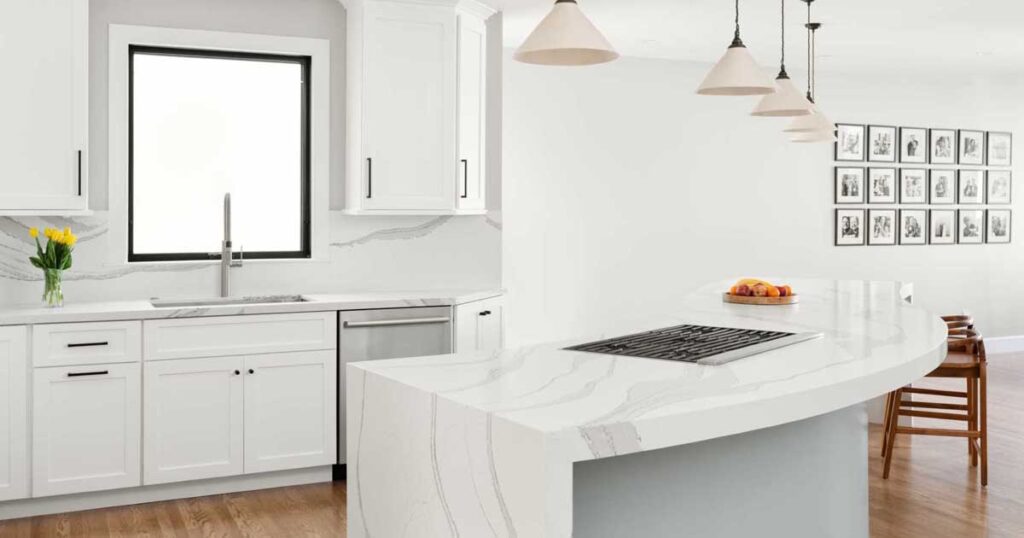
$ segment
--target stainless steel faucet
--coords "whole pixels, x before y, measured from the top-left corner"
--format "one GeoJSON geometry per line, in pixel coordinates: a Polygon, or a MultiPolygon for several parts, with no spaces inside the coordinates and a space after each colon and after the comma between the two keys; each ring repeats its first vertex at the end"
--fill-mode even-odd
{"type": "Polygon", "coordinates": [[[232,252],[231,229],[231,202],[230,193],[226,193],[224,197],[223,214],[224,227],[221,254],[221,297],[228,297],[230,294],[230,283],[229,272],[231,267],[241,267],[243,264],[244,250],[240,249],[239,254],[239,258],[237,261],[233,260],[232,252]]]}

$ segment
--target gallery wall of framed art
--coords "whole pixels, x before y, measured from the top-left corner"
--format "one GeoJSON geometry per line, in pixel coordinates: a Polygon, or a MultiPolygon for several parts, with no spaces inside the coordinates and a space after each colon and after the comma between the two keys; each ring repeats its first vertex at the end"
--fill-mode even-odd
{"type": "Polygon", "coordinates": [[[834,192],[835,246],[1009,244],[1012,236],[1012,164],[1012,132],[839,123],[837,127],[833,170],[834,192]]]}

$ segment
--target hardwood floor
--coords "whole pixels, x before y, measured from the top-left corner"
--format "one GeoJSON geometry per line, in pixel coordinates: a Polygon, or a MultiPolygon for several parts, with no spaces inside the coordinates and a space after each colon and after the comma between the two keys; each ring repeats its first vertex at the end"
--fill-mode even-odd
{"type": "MultiPolygon", "coordinates": [[[[989,377],[990,443],[990,486],[981,489],[976,469],[969,466],[966,442],[961,439],[932,438],[900,436],[897,440],[890,480],[881,480],[880,427],[872,426],[870,458],[871,538],[1002,538],[1024,537],[1024,355],[990,358],[989,377]]],[[[0,538],[195,537],[345,537],[346,486],[340,482],[175,501],[0,522],[0,538]]],[[[957,388],[945,380],[926,380],[921,386],[957,388]]]]}

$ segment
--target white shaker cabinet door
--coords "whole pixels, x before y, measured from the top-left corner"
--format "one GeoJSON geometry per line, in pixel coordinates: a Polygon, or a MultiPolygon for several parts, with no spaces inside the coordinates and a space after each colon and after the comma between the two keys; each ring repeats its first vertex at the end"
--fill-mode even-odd
{"type": "Polygon", "coordinates": [[[126,364],[106,364],[72,367],[34,368],[32,467],[33,471],[33,497],[40,497],[139,486],[141,482],[141,424],[140,363],[126,364]]]}
{"type": "Polygon", "coordinates": [[[243,373],[244,359],[239,357],[153,361],[145,364],[144,385],[144,416],[145,420],[144,451],[145,457],[144,484],[154,484],[237,475],[243,474],[243,373]]]}
{"type": "Polygon", "coordinates": [[[4,81],[0,86],[0,211],[59,210],[87,210],[86,186],[88,117],[88,0],[4,0],[0,5],[0,61],[4,81]]]}
{"type": "Polygon", "coordinates": [[[397,2],[369,2],[365,4],[363,116],[363,188],[361,206],[369,210],[452,210],[454,205],[456,168],[455,127],[456,107],[456,15],[449,7],[397,2]]]}
{"type": "Polygon", "coordinates": [[[480,18],[460,13],[458,20],[458,136],[459,159],[457,208],[462,209],[485,209],[486,163],[485,155],[486,101],[486,25],[480,18]]]}
{"type": "Polygon", "coordinates": [[[28,494],[27,421],[28,416],[27,385],[29,381],[26,370],[28,361],[26,345],[27,337],[27,327],[0,327],[0,501],[26,498],[28,494]]]}
{"type": "Polygon", "coordinates": [[[456,352],[485,351],[493,351],[504,347],[504,300],[501,296],[489,299],[459,305],[456,310],[456,352]]]}
{"type": "Polygon", "coordinates": [[[245,473],[251,473],[335,464],[337,456],[337,419],[336,408],[337,386],[336,368],[337,356],[334,350],[282,353],[245,357],[245,473]]]}

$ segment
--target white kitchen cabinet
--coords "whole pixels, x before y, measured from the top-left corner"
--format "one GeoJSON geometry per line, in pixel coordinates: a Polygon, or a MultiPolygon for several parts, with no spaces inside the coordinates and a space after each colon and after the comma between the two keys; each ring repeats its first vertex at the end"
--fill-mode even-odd
{"type": "Polygon", "coordinates": [[[242,474],[244,469],[243,434],[243,378],[244,359],[239,357],[155,361],[145,364],[144,371],[144,483],[148,485],[242,474]]]}
{"type": "Polygon", "coordinates": [[[38,497],[139,486],[141,482],[140,440],[141,432],[140,363],[125,363],[33,369],[32,497],[38,497]]]}
{"type": "Polygon", "coordinates": [[[457,207],[462,210],[481,210],[486,208],[486,87],[487,32],[485,21],[471,14],[460,12],[458,18],[458,141],[460,183],[457,207]]]}
{"type": "Polygon", "coordinates": [[[348,110],[346,211],[351,214],[479,214],[485,209],[483,191],[485,163],[483,130],[486,123],[486,28],[484,22],[495,11],[472,0],[343,0],[348,12],[348,110]]]}
{"type": "Polygon", "coordinates": [[[70,213],[87,210],[88,58],[88,0],[9,0],[0,3],[0,59],[5,81],[0,87],[0,214],[39,213],[70,213]]]}
{"type": "Polygon", "coordinates": [[[27,327],[0,327],[0,501],[28,498],[28,435],[27,364],[27,327]]]}
{"type": "Polygon", "coordinates": [[[333,464],[337,456],[336,439],[337,358],[334,350],[250,356],[245,358],[245,472],[250,473],[301,468],[333,464]]]}
{"type": "Polygon", "coordinates": [[[456,306],[456,326],[455,330],[456,352],[481,351],[491,351],[504,348],[504,297],[495,297],[488,299],[456,306]]]}

